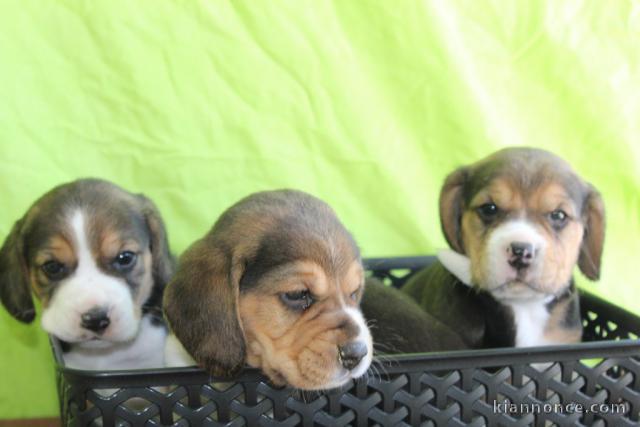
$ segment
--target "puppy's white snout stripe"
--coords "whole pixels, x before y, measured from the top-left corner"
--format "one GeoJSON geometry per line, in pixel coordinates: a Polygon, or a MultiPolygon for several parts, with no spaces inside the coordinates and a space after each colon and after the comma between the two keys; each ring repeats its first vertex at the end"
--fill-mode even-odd
{"type": "Polygon", "coordinates": [[[534,257],[544,250],[545,242],[544,238],[535,228],[531,223],[523,220],[514,220],[506,223],[496,228],[491,235],[489,242],[490,249],[498,251],[495,253],[506,253],[510,255],[523,257],[528,256],[534,257]]]}
{"type": "MultiPolygon", "coordinates": [[[[362,354],[357,362],[350,368],[342,364],[350,373],[350,378],[357,378],[363,375],[368,369],[372,361],[373,345],[371,335],[363,316],[359,310],[352,307],[344,307],[346,312],[356,324],[359,329],[359,333],[351,343],[353,343],[352,353],[362,354]],[[355,342],[364,344],[363,348],[355,342]]],[[[354,358],[348,364],[352,363],[355,359],[354,358]]]]}

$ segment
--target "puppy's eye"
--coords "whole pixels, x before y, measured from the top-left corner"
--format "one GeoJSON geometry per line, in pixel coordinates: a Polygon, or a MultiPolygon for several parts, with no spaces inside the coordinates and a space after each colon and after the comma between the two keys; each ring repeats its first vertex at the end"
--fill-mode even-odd
{"type": "Polygon", "coordinates": [[[313,298],[308,290],[301,290],[299,291],[295,291],[284,293],[280,295],[281,299],[286,306],[293,309],[298,310],[305,310],[309,308],[314,302],[313,298]]]}
{"type": "Polygon", "coordinates": [[[44,272],[48,279],[53,280],[60,280],[65,277],[67,273],[67,269],[65,265],[57,261],[48,261],[44,263],[41,267],[42,271],[44,272]]]}
{"type": "Polygon", "coordinates": [[[360,289],[357,289],[357,290],[353,292],[350,294],[350,298],[354,301],[358,301],[357,300],[360,294],[360,289]]]}
{"type": "Polygon", "coordinates": [[[563,227],[566,223],[568,219],[568,215],[563,211],[559,209],[557,209],[549,213],[549,217],[553,226],[557,228],[559,228],[563,227]]]}
{"type": "Polygon", "coordinates": [[[477,207],[477,211],[481,219],[485,221],[490,221],[494,219],[497,215],[499,213],[499,209],[496,204],[492,203],[487,203],[477,207]]]}
{"type": "Polygon", "coordinates": [[[129,269],[134,265],[137,259],[137,255],[133,252],[129,251],[123,251],[116,256],[112,264],[115,269],[120,271],[129,269]]]}

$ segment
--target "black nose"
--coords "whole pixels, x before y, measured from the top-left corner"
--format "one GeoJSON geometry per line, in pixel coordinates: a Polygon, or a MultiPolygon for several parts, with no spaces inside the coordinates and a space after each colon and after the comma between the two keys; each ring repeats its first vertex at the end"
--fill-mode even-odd
{"type": "Polygon", "coordinates": [[[531,243],[523,242],[511,242],[509,250],[511,256],[509,260],[509,264],[514,267],[519,269],[529,266],[534,256],[534,248],[531,243]]]}
{"type": "Polygon", "coordinates": [[[338,347],[338,353],[340,362],[344,368],[350,370],[356,367],[362,359],[366,356],[368,351],[367,347],[365,343],[360,341],[355,341],[342,346],[338,347]]]}
{"type": "Polygon", "coordinates": [[[110,324],[110,320],[105,309],[97,307],[95,307],[81,315],[81,324],[82,328],[98,333],[102,333],[110,324]]]}

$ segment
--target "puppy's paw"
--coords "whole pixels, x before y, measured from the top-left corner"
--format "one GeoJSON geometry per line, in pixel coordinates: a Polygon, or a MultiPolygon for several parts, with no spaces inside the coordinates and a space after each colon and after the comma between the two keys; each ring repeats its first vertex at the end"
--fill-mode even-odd
{"type": "Polygon", "coordinates": [[[468,286],[472,287],[471,274],[471,270],[470,259],[466,256],[459,253],[451,249],[438,250],[437,257],[438,259],[448,271],[458,278],[462,283],[468,286]]]}

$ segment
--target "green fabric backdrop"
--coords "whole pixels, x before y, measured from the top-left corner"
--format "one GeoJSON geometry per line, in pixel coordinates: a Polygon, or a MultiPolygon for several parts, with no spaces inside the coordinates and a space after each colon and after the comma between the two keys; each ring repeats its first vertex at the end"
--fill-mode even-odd
{"type": "MultiPolygon", "coordinates": [[[[38,195],[57,184],[85,176],[103,177],[154,198],[164,215],[176,254],[207,230],[224,208],[252,191],[285,187],[304,189],[328,201],[355,235],[366,256],[425,254],[445,245],[437,218],[436,202],[440,184],[447,172],[504,146],[523,144],[547,148],[565,157],[603,193],[609,216],[602,281],[597,284],[579,283],[632,311],[640,309],[640,289],[635,276],[640,244],[640,172],[640,119],[640,6],[634,1],[336,1],[148,1],[0,1],[0,240],[38,195]]],[[[53,366],[46,337],[36,325],[25,326],[0,312],[0,417],[44,416],[58,413],[53,366]]]]}

